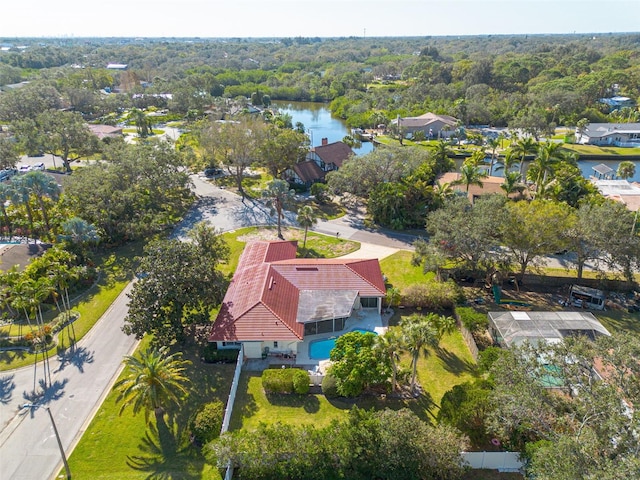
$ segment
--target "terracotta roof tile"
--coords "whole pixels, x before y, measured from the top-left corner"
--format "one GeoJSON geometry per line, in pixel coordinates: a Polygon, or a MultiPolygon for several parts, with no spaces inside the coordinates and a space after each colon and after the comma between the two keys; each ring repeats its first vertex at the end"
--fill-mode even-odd
{"type": "Polygon", "coordinates": [[[312,182],[324,179],[325,173],[318,165],[315,161],[311,160],[305,160],[307,161],[300,162],[295,165],[293,169],[300,179],[304,182],[312,182]]]}
{"type": "Polygon", "coordinates": [[[226,294],[219,314],[212,328],[209,339],[215,341],[302,340],[304,335],[304,324],[297,319],[301,291],[336,290],[347,290],[357,292],[362,296],[385,296],[385,287],[378,261],[374,259],[367,260],[349,259],[295,259],[296,242],[254,242],[247,245],[241,256],[237,270],[226,294]]]}

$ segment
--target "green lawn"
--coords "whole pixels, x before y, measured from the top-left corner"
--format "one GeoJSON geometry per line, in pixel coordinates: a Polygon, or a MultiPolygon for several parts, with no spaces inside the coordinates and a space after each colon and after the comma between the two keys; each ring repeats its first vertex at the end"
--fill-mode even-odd
{"type": "Polygon", "coordinates": [[[593,145],[571,144],[564,144],[563,147],[569,150],[574,151],[582,155],[618,155],[622,157],[632,155],[640,155],[640,149],[636,148],[612,147],[602,147],[593,145]]]}
{"type": "Polygon", "coordinates": [[[399,288],[401,290],[409,286],[417,283],[421,283],[434,278],[434,274],[430,272],[425,274],[421,266],[415,266],[411,265],[412,252],[401,250],[388,257],[380,261],[381,270],[386,277],[388,286],[399,288]]]}
{"type": "MultiPolygon", "coordinates": [[[[256,372],[243,372],[238,391],[231,423],[231,430],[246,429],[254,429],[261,423],[281,422],[291,424],[312,424],[319,427],[328,425],[331,421],[345,419],[350,408],[355,405],[361,408],[392,409],[409,408],[425,421],[432,421],[437,414],[442,396],[455,385],[471,380],[476,365],[460,333],[458,331],[444,337],[438,350],[429,350],[429,355],[421,357],[418,364],[418,378],[425,392],[416,399],[383,398],[371,396],[364,396],[357,399],[348,399],[344,398],[328,399],[321,394],[310,394],[305,396],[289,395],[266,395],[262,388],[261,374],[256,372]]],[[[411,358],[406,354],[401,360],[402,365],[408,370],[411,358]]]]}
{"type": "MultiPolygon", "coordinates": [[[[122,291],[131,279],[131,275],[134,257],[141,253],[142,243],[128,244],[127,245],[99,256],[94,260],[100,269],[101,275],[96,284],[72,300],[74,310],[80,313],[80,318],[73,324],[76,340],[81,339],[92,327],[122,291]]],[[[0,372],[32,364],[34,360],[34,355],[21,351],[0,352],[0,372]]],[[[64,349],[68,346],[68,340],[65,329],[58,334],[57,352],[64,349]]],[[[50,310],[44,320],[51,321],[58,312],[50,310]]],[[[13,325],[12,334],[18,328],[13,325]]],[[[5,331],[10,329],[7,326],[5,331]]]]}
{"type": "Polygon", "coordinates": [[[148,426],[142,414],[133,417],[130,409],[125,410],[122,415],[118,415],[120,406],[115,403],[117,392],[110,392],[69,459],[70,468],[74,479],[156,479],[217,480],[221,478],[217,470],[206,463],[199,450],[190,444],[185,428],[189,418],[202,403],[217,400],[226,403],[235,365],[203,364],[190,347],[183,357],[192,361],[186,372],[192,383],[191,393],[177,412],[175,421],[156,427],[154,414],[150,414],[148,426]]]}
{"type": "Polygon", "coordinates": [[[621,332],[640,334],[640,313],[630,313],[624,310],[608,310],[601,312],[593,312],[600,322],[613,334],[621,332]]]}

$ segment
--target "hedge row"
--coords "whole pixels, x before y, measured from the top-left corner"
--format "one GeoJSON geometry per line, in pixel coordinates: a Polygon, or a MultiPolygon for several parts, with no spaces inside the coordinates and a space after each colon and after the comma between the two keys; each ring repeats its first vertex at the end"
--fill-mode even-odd
{"type": "Polygon", "coordinates": [[[286,368],[282,369],[265,369],[262,375],[262,381],[263,387],[266,393],[288,393],[307,394],[310,387],[310,377],[307,371],[295,368],[286,368]]]}

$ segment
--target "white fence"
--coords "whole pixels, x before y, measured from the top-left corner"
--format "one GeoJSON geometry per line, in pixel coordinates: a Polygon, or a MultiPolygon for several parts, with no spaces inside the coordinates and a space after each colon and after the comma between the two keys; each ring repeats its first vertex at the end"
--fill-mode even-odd
{"type": "MultiPolygon", "coordinates": [[[[244,350],[242,344],[239,352],[233,379],[226,407],[221,430],[221,435],[227,432],[228,430],[231,417],[238,387],[242,368],[244,361],[244,350]]],[[[233,469],[230,464],[227,468],[225,475],[225,480],[232,480],[233,469]]]]}
{"type": "Polygon", "coordinates": [[[520,459],[520,452],[463,452],[462,455],[463,459],[474,469],[488,469],[497,470],[503,472],[512,472],[521,471],[524,466],[523,462],[520,459]]]}

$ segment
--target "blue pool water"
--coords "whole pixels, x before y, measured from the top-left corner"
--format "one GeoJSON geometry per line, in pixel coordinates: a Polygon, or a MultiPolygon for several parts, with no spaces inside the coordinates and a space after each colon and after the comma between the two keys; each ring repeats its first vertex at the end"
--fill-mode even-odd
{"type": "MultiPolygon", "coordinates": [[[[328,338],[330,339],[316,340],[310,342],[309,347],[309,358],[315,360],[324,360],[329,359],[331,350],[335,347],[335,342],[336,338],[328,338]]],[[[369,330],[366,330],[357,328],[350,331],[357,331],[363,333],[376,333],[369,330]]]]}

